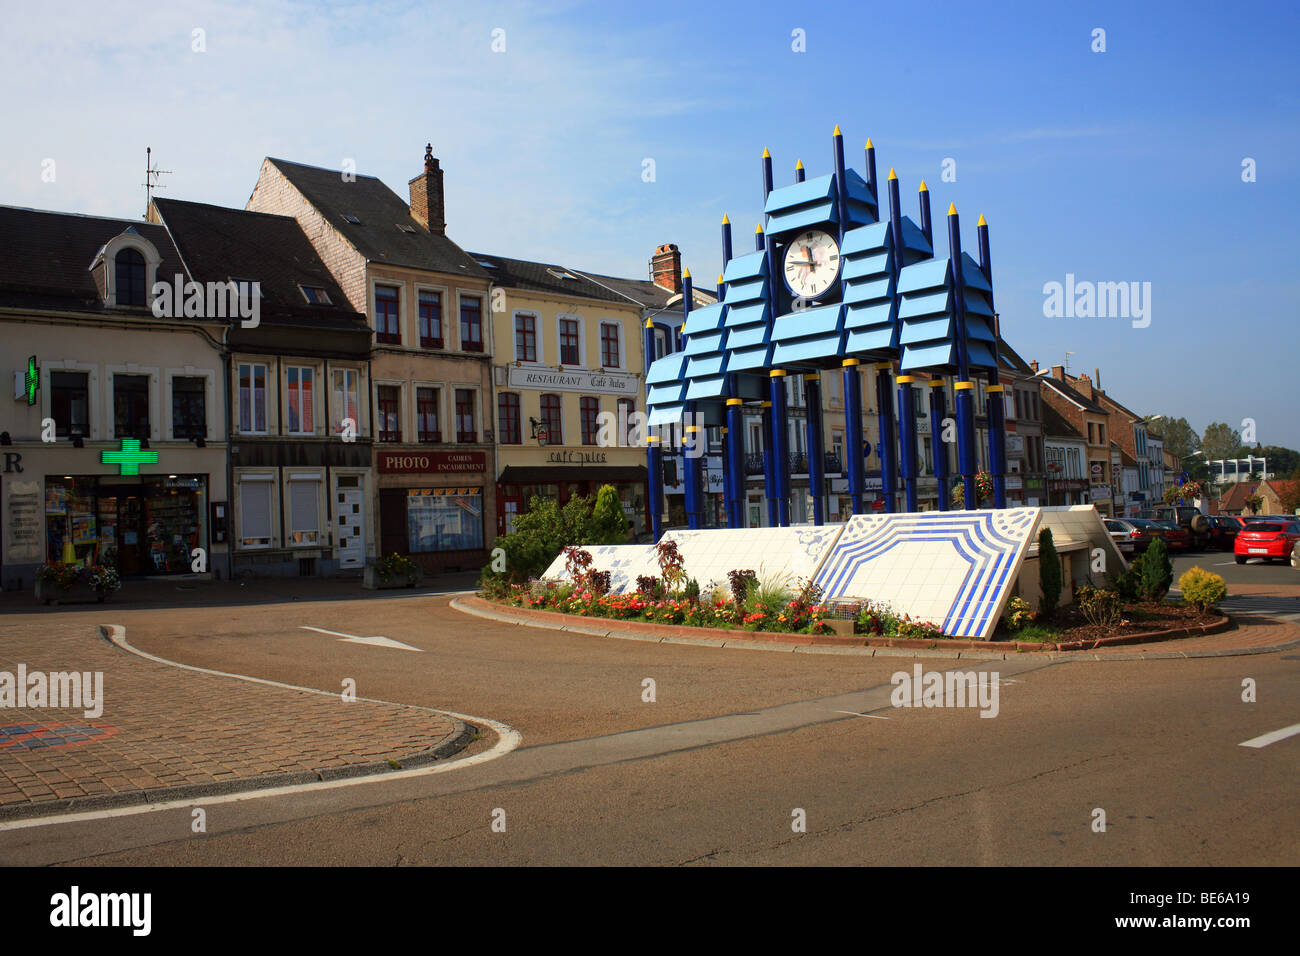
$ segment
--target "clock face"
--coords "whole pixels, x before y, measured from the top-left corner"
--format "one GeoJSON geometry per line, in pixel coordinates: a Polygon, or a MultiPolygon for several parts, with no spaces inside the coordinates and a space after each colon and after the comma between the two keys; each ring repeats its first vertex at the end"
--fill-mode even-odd
{"type": "Polygon", "coordinates": [[[838,275],[840,264],[839,248],[835,239],[825,231],[813,229],[803,232],[791,240],[785,251],[784,264],[784,275],[788,286],[796,295],[810,299],[827,292],[838,275]]]}

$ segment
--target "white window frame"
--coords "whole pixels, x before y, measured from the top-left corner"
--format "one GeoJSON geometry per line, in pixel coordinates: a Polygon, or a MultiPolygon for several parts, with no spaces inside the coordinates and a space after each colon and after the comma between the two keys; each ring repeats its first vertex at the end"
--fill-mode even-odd
{"type": "Polygon", "coordinates": [[[376,444],[406,444],[411,433],[410,427],[414,420],[411,414],[407,388],[408,383],[400,380],[374,379],[371,384],[373,408],[375,409],[376,431],[374,437],[376,444]],[[380,436],[384,431],[380,417],[382,411],[378,398],[379,387],[396,387],[399,392],[398,427],[401,435],[396,443],[380,442],[380,436]]]}
{"type": "Polygon", "coordinates": [[[246,551],[257,550],[270,550],[276,547],[277,538],[275,517],[278,509],[276,475],[272,472],[236,472],[235,479],[238,492],[236,503],[236,522],[234,542],[238,550],[246,551]],[[269,533],[265,544],[245,544],[244,527],[244,484],[253,484],[267,487],[269,491],[268,515],[269,533]]]}
{"type": "Polygon", "coordinates": [[[322,513],[322,491],[324,487],[323,474],[319,472],[287,472],[284,477],[285,485],[284,499],[287,507],[286,518],[287,546],[291,548],[319,548],[327,546],[325,524],[322,513]],[[297,482],[310,482],[316,485],[316,512],[314,529],[299,529],[295,527],[293,494],[292,489],[297,482]],[[315,540],[306,542],[295,542],[292,537],[299,533],[311,533],[315,535],[315,540]]]}
{"type": "MultiPolygon", "coordinates": [[[[471,383],[446,382],[447,394],[450,398],[450,404],[447,410],[452,427],[451,438],[444,432],[444,443],[461,444],[459,437],[459,424],[457,420],[456,399],[456,391],[471,391],[474,395],[474,412],[475,444],[483,444],[484,426],[484,414],[482,404],[482,390],[479,385],[471,383]]],[[[521,418],[522,416],[522,401],[521,403],[521,418]]]]}
{"type": "Polygon", "coordinates": [[[424,442],[420,437],[419,423],[418,394],[420,389],[431,389],[438,393],[436,399],[438,408],[437,417],[438,432],[442,437],[441,444],[448,444],[447,415],[446,388],[445,383],[426,381],[413,381],[411,385],[410,418],[412,442],[419,444],[424,442]]]}
{"type": "MultiPolygon", "coordinates": [[[[442,309],[443,345],[440,351],[448,351],[453,349],[453,331],[448,320],[448,303],[451,297],[449,287],[421,282],[414,282],[414,293],[413,317],[414,325],[414,340],[416,348],[424,348],[420,344],[420,319],[419,315],[420,297],[421,292],[439,293],[442,309]]],[[[459,314],[457,310],[455,332],[458,337],[459,314]]]]}
{"type": "Polygon", "coordinates": [[[454,317],[456,338],[456,350],[474,356],[490,356],[494,354],[492,338],[493,316],[490,291],[464,290],[457,288],[456,293],[456,308],[454,317]],[[482,345],[482,351],[469,351],[465,349],[460,332],[460,317],[462,300],[467,297],[477,297],[480,301],[480,329],[482,345]]]}
{"type": "Polygon", "coordinates": [[[116,442],[115,387],[115,376],[120,375],[140,375],[148,377],[149,403],[149,441],[161,441],[163,436],[160,403],[160,392],[161,370],[157,367],[143,367],[133,363],[106,366],[104,379],[105,393],[105,439],[116,442]]]}
{"type": "Polygon", "coordinates": [[[233,363],[234,382],[233,386],[235,411],[233,429],[237,434],[260,435],[267,435],[272,433],[274,429],[270,399],[271,380],[270,371],[272,364],[265,361],[243,360],[237,359],[233,363]],[[256,429],[255,376],[253,370],[259,365],[265,370],[264,380],[265,384],[264,407],[265,429],[256,429]],[[241,427],[242,415],[242,397],[240,393],[241,367],[246,365],[250,367],[250,427],[246,430],[241,427]]]}
{"type": "Polygon", "coordinates": [[[105,245],[101,253],[96,259],[96,264],[102,263],[105,270],[105,304],[110,307],[117,308],[116,271],[116,255],[127,248],[132,248],[140,252],[145,260],[145,283],[146,305],[151,310],[154,302],[153,288],[157,281],[157,274],[161,261],[161,257],[155,246],[141,235],[124,233],[111,238],[105,245]]]}
{"type": "Polygon", "coordinates": [[[356,400],[357,408],[356,437],[369,437],[368,426],[368,417],[365,413],[362,401],[366,390],[363,386],[366,377],[362,368],[353,366],[341,366],[335,365],[330,367],[329,372],[326,419],[330,436],[342,435],[342,420],[346,417],[346,387],[341,405],[338,420],[334,418],[333,402],[334,390],[333,382],[335,374],[352,372],[356,375],[356,400]]]}
{"type": "MultiPolygon", "coordinates": [[[[517,364],[532,366],[545,366],[545,349],[544,326],[541,314],[535,310],[518,308],[513,310],[511,314],[510,327],[512,353],[517,364]],[[520,357],[517,338],[518,334],[517,322],[520,317],[530,317],[534,320],[535,359],[529,361],[520,357]]],[[[558,337],[557,339],[557,354],[558,352],[558,337]]]]}
{"type": "Polygon", "coordinates": [[[409,314],[407,284],[404,280],[372,276],[370,280],[369,297],[369,313],[371,328],[376,337],[374,344],[378,347],[408,347],[410,339],[407,333],[407,318],[409,314]],[[379,333],[377,322],[377,288],[380,285],[398,290],[398,315],[397,319],[399,343],[380,342],[377,337],[379,333]]]}
{"type": "Polygon", "coordinates": [[[52,371],[87,372],[88,414],[88,434],[82,436],[84,441],[99,440],[111,436],[113,421],[104,415],[103,395],[100,390],[99,366],[70,359],[41,361],[39,367],[41,378],[39,393],[42,418],[52,417],[52,371]]]}
{"type": "Polygon", "coordinates": [[[604,365],[603,342],[603,331],[606,325],[614,326],[618,331],[618,354],[619,364],[615,370],[624,372],[629,371],[627,364],[627,353],[626,330],[622,321],[614,318],[603,318],[599,320],[596,346],[598,350],[602,369],[610,369],[614,367],[604,365]]]}
{"type": "Polygon", "coordinates": [[[580,314],[560,312],[556,315],[555,324],[555,336],[557,355],[557,365],[567,369],[589,369],[587,358],[585,320],[580,314]],[[561,320],[576,321],[578,328],[578,364],[564,363],[561,348],[561,320]]]}
{"type": "MultiPolygon", "coordinates": [[[[287,363],[282,366],[284,371],[283,392],[284,396],[282,413],[286,423],[286,434],[299,436],[306,435],[315,435],[319,433],[318,423],[319,417],[318,410],[320,406],[318,385],[321,377],[321,370],[319,366],[312,364],[287,363]],[[312,372],[312,400],[313,416],[312,427],[307,430],[301,429],[293,430],[287,426],[292,420],[290,413],[290,400],[289,377],[290,371],[307,369],[312,372]]],[[[299,385],[299,393],[301,396],[301,375],[299,385]]],[[[301,409],[299,409],[299,417],[301,425],[301,409]]]]}

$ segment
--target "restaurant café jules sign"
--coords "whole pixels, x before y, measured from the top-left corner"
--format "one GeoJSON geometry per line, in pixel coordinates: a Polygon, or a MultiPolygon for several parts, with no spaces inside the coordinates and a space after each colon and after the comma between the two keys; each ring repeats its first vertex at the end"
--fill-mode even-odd
{"type": "Polygon", "coordinates": [[[559,370],[511,364],[508,368],[508,383],[510,387],[589,393],[597,393],[634,396],[638,393],[638,377],[629,374],[583,370],[559,370]]]}
{"type": "Polygon", "coordinates": [[[486,468],[486,453],[479,451],[445,452],[385,451],[378,454],[378,471],[383,474],[472,473],[482,473],[486,468]]]}

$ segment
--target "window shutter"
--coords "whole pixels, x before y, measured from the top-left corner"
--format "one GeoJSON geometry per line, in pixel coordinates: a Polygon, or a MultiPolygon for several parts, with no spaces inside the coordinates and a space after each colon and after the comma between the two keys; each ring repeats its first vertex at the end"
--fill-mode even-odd
{"type": "Polygon", "coordinates": [[[319,509],[318,504],[319,482],[310,480],[294,480],[289,482],[290,496],[290,528],[292,532],[319,532],[319,509]]]}
{"type": "Polygon", "coordinates": [[[241,538],[271,538],[271,505],[272,487],[269,481],[241,482],[241,538]]]}

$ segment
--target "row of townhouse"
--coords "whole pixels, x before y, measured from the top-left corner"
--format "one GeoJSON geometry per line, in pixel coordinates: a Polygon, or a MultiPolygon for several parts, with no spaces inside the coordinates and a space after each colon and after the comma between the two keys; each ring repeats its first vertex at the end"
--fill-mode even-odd
{"type": "Polygon", "coordinates": [[[20,587],[44,561],[112,559],[124,574],[331,574],[360,568],[377,554],[404,553],[431,571],[482,566],[493,543],[534,495],[561,500],[614,484],[638,533],[649,529],[645,453],[626,432],[611,440],[602,425],[643,408],[644,343],[660,354],[673,347],[681,309],[682,270],[676,246],[661,246],[644,281],[464,251],[446,236],[442,170],[429,149],[404,201],[378,179],[267,158],[244,210],[163,199],[152,200],[144,222],[0,207],[0,231],[9,241],[0,260],[0,312],[5,366],[15,371],[15,398],[0,413],[0,581],[20,587]],[[175,298],[153,294],[158,281],[178,285],[175,298]],[[241,304],[220,295],[227,286],[241,290],[241,304]]]}

